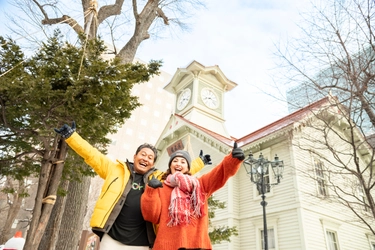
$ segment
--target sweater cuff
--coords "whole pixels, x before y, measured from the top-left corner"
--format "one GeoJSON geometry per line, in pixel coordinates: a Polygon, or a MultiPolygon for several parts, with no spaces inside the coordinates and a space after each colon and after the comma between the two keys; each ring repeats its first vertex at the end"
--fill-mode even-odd
{"type": "Polygon", "coordinates": [[[151,187],[146,184],[146,186],[144,194],[148,195],[146,196],[151,196],[155,195],[155,192],[156,194],[158,188],[155,188],[157,189],[151,187]]]}
{"type": "Polygon", "coordinates": [[[240,164],[245,160],[240,160],[236,158],[235,159],[232,155],[232,153],[231,153],[226,156],[226,157],[229,163],[230,162],[232,164],[240,164]]]}
{"type": "Polygon", "coordinates": [[[224,162],[223,160],[224,165],[228,172],[229,173],[232,175],[236,174],[236,173],[240,167],[243,161],[233,157],[232,154],[230,154],[226,156],[224,162]]]}

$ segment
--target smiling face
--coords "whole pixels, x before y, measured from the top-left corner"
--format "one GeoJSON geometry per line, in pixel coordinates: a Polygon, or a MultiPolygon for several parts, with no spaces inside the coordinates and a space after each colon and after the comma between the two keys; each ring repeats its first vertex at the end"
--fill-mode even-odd
{"type": "Polygon", "coordinates": [[[185,158],[176,156],[172,161],[171,160],[170,169],[172,174],[176,173],[177,171],[183,173],[183,174],[188,173],[189,169],[187,160],[185,158]]]}
{"type": "Polygon", "coordinates": [[[140,150],[134,157],[133,164],[134,162],[134,169],[136,173],[140,174],[144,174],[151,169],[154,165],[155,160],[155,156],[154,151],[149,148],[146,147],[141,149],[140,150]]]}

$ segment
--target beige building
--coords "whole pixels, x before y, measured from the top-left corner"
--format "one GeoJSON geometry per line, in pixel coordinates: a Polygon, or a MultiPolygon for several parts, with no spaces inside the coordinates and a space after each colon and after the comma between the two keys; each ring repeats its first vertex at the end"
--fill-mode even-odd
{"type": "Polygon", "coordinates": [[[112,142],[108,149],[108,156],[113,159],[119,159],[132,161],[136,150],[138,146],[144,143],[148,143],[155,144],[165,126],[173,112],[174,102],[174,95],[166,92],[163,88],[171,78],[171,75],[166,72],[161,71],[160,75],[152,78],[149,82],[135,85],[132,90],[132,95],[139,97],[139,102],[143,105],[132,112],[131,116],[119,130],[116,134],[112,134],[108,136],[112,142]]]}
{"type": "MultiPolygon", "coordinates": [[[[149,82],[135,85],[132,90],[132,94],[139,97],[139,101],[142,105],[132,112],[131,117],[125,121],[125,124],[118,129],[117,133],[108,135],[112,142],[108,148],[108,156],[113,160],[119,159],[124,161],[127,159],[132,162],[134,154],[139,145],[146,143],[155,144],[160,135],[173,112],[175,97],[173,94],[167,92],[163,88],[168,82],[172,76],[166,72],[161,71],[159,76],[154,76],[149,82]]],[[[90,230],[89,223],[93,209],[104,180],[97,176],[91,180],[92,182],[90,189],[88,209],[85,218],[83,230],[90,230]]]]}

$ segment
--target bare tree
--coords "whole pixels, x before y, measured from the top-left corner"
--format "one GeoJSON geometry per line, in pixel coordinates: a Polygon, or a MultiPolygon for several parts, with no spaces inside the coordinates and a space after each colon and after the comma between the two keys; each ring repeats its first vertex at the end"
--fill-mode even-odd
{"type": "Polygon", "coordinates": [[[26,179],[16,180],[10,177],[5,179],[4,187],[0,191],[6,194],[6,203],[8,208],[3,210],[7,214],[3,224],[0,236],[0,244],[4,244],[7,240],[13,236],[11,229],[15,219],[21,208],[22,203],[24,198],[28,196],[27,188],[26,179]]]}
{"type": "Polygon", "coordinates": [[[302,191],[303,195],[313,197],[316,204],[316,198],[321,199],[321,206],[327,205],[333,210],[346,210],[345,215],[342,219],[348,222],[367,227],[375,236],[375,204],[374,200],[375,194],[374,189],[375,183],[373,159],[374,155],[373,148],[351,119],[347,108],[341,104],[337,98],[330,96],[323,100],[330,100],[324,107],[317,110],[311,110],[312,117],[305,119],[302,123],[303,128],[300,133],[296,133],[298,138],[293,146],[308,153],[312,158],[306,157],[304,167],[296,166],[296,172],[312,180],[317,189],[310,189],[302,191]]]}
{"type": "MultiPolygon", "coordinates": [[[[125,63],[132,62],[141,43],[152,36],[156,37],[161,35],[166,26],[172,27],[177,27],[183,30],[188,30],[188,24],[184,22],[194,14],[197,9],[204,7],[203,1],[197,0],[184,0],[180,1],[168,0],[163,1],[157,0],[138,1],[136,0],[129,1],[117,0],[110,4],[105,1],[89,0],[81,0],[80,6],[76,3],[69,1],[31,0],[14,1],[13,3],[25,12],[28,16],[27,21],[32,20],[36,25],[41,24],[44,26],[58,25],[61,27],[66,25],[77,34],[86,34],[86,39],[92,39],[99,36],[106,40],[105,36],[113,43],[114,53],[125,63]],[[120,48],[118,51],[115,43],[116,41],[120,48]]],[[[24,36],[27,32],[24,28],[20,26],[21,30],[20,35],[24,36]]]]}
{"type": "Polygon", "coordinates": [[[316,115],[317,122],[304,124],[310,128],[308,134],[301,135],[301,144],[296,146],[309,151],[321,161],[313,169],[309,176],[322,185],[322,193],[320,197],[340,204],[351,212],[359,223],[367,226],[375,235],[375,205],[374,201],[375,193],[374,145],[371,140],[375,125],[375,91],[375,69],[374,65],[375,53],[373,26],[373,21],[375,17],[375,2],[371,0],[358,0],[350,1],[329,0],[312,2],[311,10],[301,15],[305,22],[301,22],[301,37],[292,40],[285,46],[277,46],[277,54],[280,60],[280,66],[286,69],[283,79],[288,86],[295,84],[288,93],[288,104],[292,110],[303,107],[326,96],[333,95],[339,97],[331,103],[330,110],[316,115]]]}

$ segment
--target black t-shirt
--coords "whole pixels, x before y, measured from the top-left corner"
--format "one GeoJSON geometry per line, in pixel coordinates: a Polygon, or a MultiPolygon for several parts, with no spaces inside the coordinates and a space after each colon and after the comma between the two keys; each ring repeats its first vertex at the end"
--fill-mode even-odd
{"type": "Polygon", "coordinates": [[[132,182],[132,187],[129,192],[126,199],[121,211],[118,216],[108,234],[114,239],[122,243],[127,245],[138,246],[149,246],[147,234],[146,223],[142,215],[140,206],[140,202],[141,196],[144,191],[145,185],[143,179],[143,175],[135,173],[134,175],[134,179],[132,182]]]}

